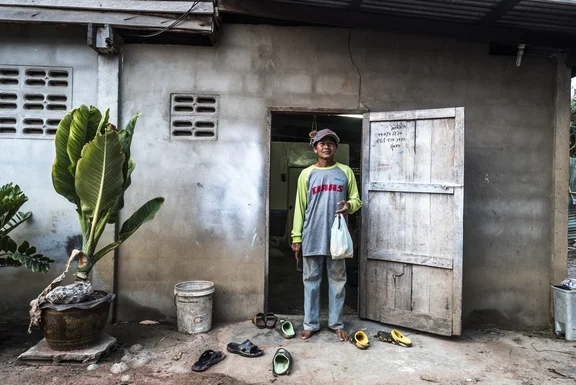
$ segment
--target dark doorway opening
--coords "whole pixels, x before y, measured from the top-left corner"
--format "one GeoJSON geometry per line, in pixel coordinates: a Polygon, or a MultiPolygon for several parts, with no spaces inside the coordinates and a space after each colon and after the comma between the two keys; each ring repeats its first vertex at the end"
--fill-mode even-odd
{"type": "MultiPolygon", "coordinates": [[[[297,179],[303,169],[315,163],[317,159],[309,144],[309,133],[314,129],[330,128],[337,133],[341,141],[336,156],[338,162],[349,165],[355,174],[359,189],[361,192],[361,140],[362,122],[361,115],[285,113],[273,112],[271,118],[271,133],[269,207],[269,246],[267,307],[268,311],[280,314],[295,315],[303,314],[303,291],[302,274],[296,271],[296,261],[290,246],[294,204],[295,200],[297,179]]],[[[354,258],[346,260],[347,270],[346,299],[344,313],[356,315],[358,300],[358,247],[360,240],[361,210],[349,216],[349,228],[354,244],[355,251],[354,258]]],[[[328,308],[326,268],[324,267],[321,291],[321,314],[325,318],[328,308]]]]}

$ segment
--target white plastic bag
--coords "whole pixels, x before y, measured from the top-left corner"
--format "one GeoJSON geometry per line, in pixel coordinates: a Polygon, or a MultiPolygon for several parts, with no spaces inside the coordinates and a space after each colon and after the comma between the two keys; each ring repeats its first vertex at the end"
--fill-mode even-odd
{"type": "Polygon", "coordinates": [[[353,258],[353,245],[351,236],[348,230],[346,220],[339,213],[335,218],[331,231],[330,249],[332,258],[334,259],[338,259],[353,258]]]}

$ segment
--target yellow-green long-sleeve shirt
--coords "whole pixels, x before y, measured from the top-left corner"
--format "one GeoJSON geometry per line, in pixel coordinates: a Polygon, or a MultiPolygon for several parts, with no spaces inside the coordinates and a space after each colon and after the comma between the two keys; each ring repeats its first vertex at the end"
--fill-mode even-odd
{"type": "Polygon", "coordinates": [[[298,180],[292,234],[293,243],[302,242],[302,256],[325,255],[330,255],[330,233],[336,210],[341,209],[336,203],[343,200],[348,202],[350,206],[349,214],[353,213],[360,209],[362,205],[360,199],[355,177],[350,167],[337,163],[332,166],[324,168],[311,166],[302,171],[298,180]]]}

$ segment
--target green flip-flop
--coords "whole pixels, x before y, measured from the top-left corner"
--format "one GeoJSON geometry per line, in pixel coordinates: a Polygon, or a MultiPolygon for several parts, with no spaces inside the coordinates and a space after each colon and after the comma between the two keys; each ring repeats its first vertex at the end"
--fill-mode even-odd
{"type": "Polygon", "coordinates": [[[283,338],[288,339],[292,338],[295,336],[295,332],[292,323],[289,321],[282,319],[278,321],[276,325],[276,329],[280,335],[282,335],[283,338]]]}
{"type": "Polygon", "coordinates": [[[292,363],[292,356],[287,350],[283,348],[279,348],[276,352],[274,356],[272,364],[273,368],[273,374],[275,377],[279,375],[289,375],[291,369],[292,363]]]}

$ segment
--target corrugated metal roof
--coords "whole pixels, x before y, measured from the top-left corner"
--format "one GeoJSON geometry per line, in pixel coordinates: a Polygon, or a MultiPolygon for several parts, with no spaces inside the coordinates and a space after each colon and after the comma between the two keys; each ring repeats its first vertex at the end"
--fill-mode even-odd
{"type": "MultiPolygon", "coordinates": [[[[489,14],[506,0],[266,0],[270,2],[278,2],[341,9],[348,9],[363,12],[407,17],[432,20],[439,20],[459,23],[472,24],[482,23],[489,14]]],[[[565,33],[576,34],[576,0],[521,0],[512,8],[495,17],[496,25],[506,27],[511,27],[542,31],[553,31],[565,33]]]]}
{"type": "Polygon", "coordinates": [[[576,206],[570,205],[569,207],[568,228],[568,241],[576,241],[576,206]]]}
{"type": "Polygon", "coordinates": [[[437,19],[449,19],[450,21],[465,22],[472,22],[481,20],[498,2],[498,0],[460,1],[422,0],[399,0],[389,1],[365,0],[360,3],[360,10],[414,17],[430,18],[437,19]]]}
{"type": "Polygon", "coordinates": [[[335,8],[349,8],[354,1],[355,0],[267,0],[270,1],[289,3],[304,5],[308,5],[324,7],[335,8]]]}
{"type": "Polygon", "coordinates": [[[531,29],[559,31],[571,33],[576,33],[576,1],[523,0],[499,20],[498,25],[519,27],[531,29]]]}

